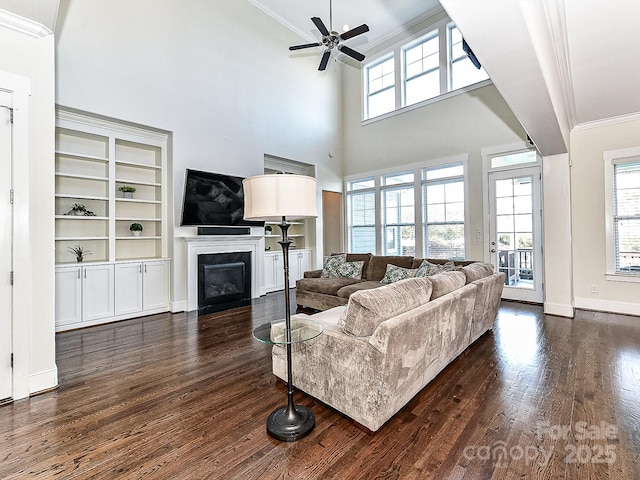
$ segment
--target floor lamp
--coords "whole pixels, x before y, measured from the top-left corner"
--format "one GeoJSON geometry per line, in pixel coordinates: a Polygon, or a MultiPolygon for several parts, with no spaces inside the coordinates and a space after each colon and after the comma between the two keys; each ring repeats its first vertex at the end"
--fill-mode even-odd
{"type": "Polygon", "coordinates": [[[250,220],[277,221],[283,237],[279,242],[283,251],[285,307],[285,332],[288,387],[288,402],[286,407],[277,408],[267,419],[267,431],[272,437],[285,441],[295,441],[307,435],[315,426],[315,418],[311,410],[306,407],[294,405],[293,396],[291,319],[291,308],[289,290],[289,248],[292,243],[288,236],[289,221],[313,217],[317,217],[316,198],[316,179],[307,176],[288,174],[274,174],[249,177],[243,181],[245,199],[244,218],[250,220]]]}

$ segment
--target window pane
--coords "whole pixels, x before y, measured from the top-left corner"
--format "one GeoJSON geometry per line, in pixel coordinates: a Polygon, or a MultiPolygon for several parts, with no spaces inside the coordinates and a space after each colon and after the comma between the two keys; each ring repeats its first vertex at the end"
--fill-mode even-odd
{"type": "Polygon", "coordinates": [[[373,177],[368,179],[363,179],[355,180],[348,182],[348,190],[357,190],[369,188],[374,188],[375,184],[373,177]]]}
{"type": "MultiPolygon", "coordinates": [[[[385,236],[384,255],[414,255],[415,249],[415,221],[414,188],[410,187],[392,187],[383,189],[384,208],[383,217],[385,236]]],[[[412,173],[401,173],[384,177],[383,183],[403,183],[414,178],[412,173]]]]}
{"type": "Polygon", "coordinates": [[[439,73],[438,69],[425,74],[414,78],[406,82],[405,87],[405,105],[411,105],[427,99],[440,95],[439,73]]]}
{"type": "MultiPolygon", "coordinates": [[[[374,191],[357,191],[347,193],[348,215],[348,228],[349,232],[348,245],[349,251],[363,253],[375,253],[375,195],[374,191]]],[[[373,181],[372,179],[366,179],[361,181],[366,184],[373,181]]],[[[357,180],[350,183],[359,184],[357,180]]]]}
{"type": "Polygon", "coordinates": [[[423,175],[424,179],[429,180],[433,180],[461,176],[463,175],[463,165],[450,165],[442,167],[429,168],[423,170],[423,175]]]}
{"type": "Polygon", "coordinates": [[[640,274],[640,162],[636,161],[614,164],[614,239],[616,259],[616,271],[640,274]]]}
{"type": "Polygon", "coordinates": [[[451,64],[451,85],[450,89],[455,90],[488,79],[488,75],[483,68],[477,69],[469,59],[465,56],[451,64]]]}
{"type": "Polygon", "coordinates": [[[465,254],[464,243],[464,219],[465,206],[463,168],[463,164],[456,164],[424,169],[422,176],[426,179],[423,183],[424,250],[424,255],[433,258],[464,258],[465,254]]]}
{"type": "Polygon", "coordinates": [[[464,259],[465,255],[464,240],[464,229],[463,225],[428,225],[426,229],[426,245],[429,258],[458,259],[464,259]]]}
{"type": "Polygon", "coordinates": [[[402,173],[395,174],[383,176],[383,184],[387,186],[389,185],[393,185],[405,183],[409,183],[414,181],[414,176],[412,172],[406,172],[402,173]]]}
{"type": "Polygon", "coordinates": [[[379,93],[369,96],[368,113],[369,118],[375,117],[394,110],[395,108],[395,89],[387,89],[389,90],[384,90],[379,93]]]}
{"type": "Polygon", "coordinates": [[[367,69],[368,75],[368,94],[371,95],[384,88],[390,87],[395,84],[394,71],[394,60],[393,57],[381,63],[367,69]]]}
{"type": "Polygon", "coordinates": [[[491,158],[491,168],[495,168],[507,166],[519,165],[529,163],[533,163],[537,161],[536,151],[529,151],[513,154],[504,155],[491,158]]]}

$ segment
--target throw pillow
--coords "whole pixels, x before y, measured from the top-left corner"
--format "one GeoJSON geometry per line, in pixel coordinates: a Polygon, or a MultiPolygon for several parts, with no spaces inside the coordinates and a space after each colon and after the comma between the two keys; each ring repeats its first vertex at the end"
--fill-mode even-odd
{"type": "Polygon", "coordinates": [[[424,260],[418,268],[415,276],[418,277],[430,276],[446,271],[450,271],[455,269],[455,265],[453,261],[449,261],[443,264],[435,264],[431,263],[427,260],[424,260]]]}
{"type": "Polygon", "coordinates": [[[386,268],[385,274],[380,282],[386,284],[393,283],[397,281],[415,277],[416,275],[417,269],[412,269],[400,267],[390,264],[388,264],[386,268]]]}
{"type": "Polygon", "coordinates": [[[346,254],[338,254],[340,255],[335,255],[324,257],[323,262],[323,267],[321,277],[326,278],[339,278],[338,270],[340,266],[346,262],[346,254]]]}
{"type": "Polygon", "coordinates": [[[338,265],[335,272],[339,277],[346,278],[361,279],[362,275],[363,265],[364,267],[364,261],[360,261],[346,262],[338,265]]]}

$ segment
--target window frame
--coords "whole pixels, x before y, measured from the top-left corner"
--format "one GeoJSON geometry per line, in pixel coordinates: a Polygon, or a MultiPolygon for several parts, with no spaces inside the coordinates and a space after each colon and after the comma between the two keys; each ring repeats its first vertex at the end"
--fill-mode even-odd
{"type": "MultiPolygon", "coordinates": [[[[462,225],[463,233],[463,254],[462,259],[466,259],[467,245],[467,193],[465,173],[465,166],[463,162],[455,162],[453,163],[436,165],[423,168],[421,172],[421,182],[420,193],[423,200],[426,198],[425,188],[430,185],[442,185],[462,182],[463,196],[463,221],[454,221],[430,222],[427,215],[428,202],[422,202],[423,216],[421,229],[423,230],[422,249],[423,258],[439,258],[431,256],[428,247],[428,239],[427,230],[429,225],[462,225]],[[450,167],[462,167],[462,173],[458,175],[429,180],[427,178],[427,172],[443,169],[450,167]]],[[[445,206],[448,203],[445,198],[445,206]]],[[[456,260],[461,259],[456,257],[456,260]]]]}
{"type": "MultiPolygon", "coordinates": [[[[469,250],[470,235],[469,226],[469,191],[468,168],[468,154],[462,154],[449,157],[434,159],[416,164],[401,166],[370,172],[364,172],[360,174],[347,176],[344,180],[344,190],[347,194],[347,200],[344,204],[345,217],[349,223],[349,199],[350,183],[374,179],[374,194],[376,242],[374,255],[383,255],[386,233],[384,229],[383,214],[383,201],[382,194],[384,177],[392,176],[412,172],[414,180],[412,184],[414,192],[414,210],[415,258],[425,258],[423,230],[422,179],[422,171],[427,168],[434,169],[461,163],[463,170],[464,202],[464,251],[466,255],[469,250]]],[[[348,251],[352,251],[352,235],[348,224],[345,230],[345,244],[348,251]]],[[[389,185],[389,188],[394,188],[405,183],[389,185]]],[[[369,190],[370,188],[355,191],[369,190]]]]}
{"type": "Polygon", "coordinates": [[[416,198],[415,194],[416,182],[415,172],[411,170],[402,171],[387,173],[380,176],[381,207],[380,218],[380,224],[383,236],[381,247],[383,255],[404,255],[401,253],[388,253],[387,248],[389,227],[398,231],[394,236],[394,243],[399,251],[402,246],[402,229],[406,227],[413,227],[414,231],[414,243],[413,247],[415,256],[417,246],[416,241],[416,198]],[[400,213],[404,205],[398,205],[399,212],[397,222],[391,223],[387,222],[387,193],[396,191],[400,195],[400,191],[404,190],[410,188],[413,195],[413,222],[403,222],[400,213]],[[385,179],[389,177],[402,175],[410,173],[413,175],[413,181],[409,182],[386,184],[385,179]]]}
{"type": "MultiPolygon", "coordinates": [[[[400,48],[402,69],[400,74],[402,87],[402,101],[401,106],[404,107],[414,105],[436,97],[442,94],[442,84],[440,72],[442,71],[441,66],[440,29],[435,28],[430,31],[416,40],[408,43],[404,45],[400,48]],[[407,51],[411,50],[426,43],[436,39],[438,44],[438,49],[436,53],[439,59],[437,67],[430,69],[426,71],[422,71],[418,74],[408,77],[407,58],[407,51]],[[410,104],[407,103],[407,86],[409,82],[438,71],[438,94],[410,104]]],[[[425,56],[420,59],[424,61],[425,56]]]]}
{"type": "Polygon", "coordinates": [[[620,271],[617,268],[618,263],[617,258],[617,244],[615,224],[616,224],[615,201],[615,165],[635,163],[640,163],[640,146],[608,151],[603,151],[603,156],[605,175],[605,241],[606,245],[605,276],[609,281],[636,282],[640,282],[640,272],[620,271]]]}
{"type": "Polygon", "coordinates": [[[454,90],[450,88],[451,83],[450,42],[449,28],[456,25],[448,18],[444,18],[430,25],[415,36],[398,43],[378,55],[371,57],[371,61],[363,65],[362,72],[363,99],[362,104],[362,125],[366,125],[407,111],[444,100],[492,84],[490,77],[454,90]],[[406,102],[406,60],[405,55],[406,51],[430,39],[429,36],[437,32],[439,47],[439,76],[440,94],[409,105],[406,102]],[[394,61],[395,109],[373,117],[369,116],[369,69],[373,68],[382,62],[390,60],[392,57],[394,61]]]}
{"type": "MultiPolygon", "coordinates": [[[[370,99],[375,95],[382,93],[386,91],[393,90],[395,99],[396,95],[397,75],[397,67],[395,63],[395,58],[392,52],[381,57],[367,65],[363,70],[364,74],[364,85],[365,99],[364,103],[365,111],[365,116],[369,117],[370,105],[370,99]],[[372,92],[370,90],[370,71],[374,68],[385,63],[391,59],[394,66],[394,74],[393,72],[394,83],[391,85],[372,92]]],[[[372,118],[375,118],[390,113],[389,111],[372,118]]]]}
{"type": "Polygon", "coordinates": [[[345,218],[347,219],[346,232],[347,237],[346,242],[349,251],[353,253],[359,253],[351,248],[354,226],[352,220],[352,213],[351,204],[352,200],[355,195],[369,194],[373,194],[374,198],[374,224],[360,224],[355,227],[374,227],[374,253],[377,251],[378,247],[377,220],[378,216],[377,212],[376,185],[376,179],[372,176],[361,176],[363,177],[353,178],[345,182],[346,202],[346,214],[345,218]],[[350,188],[350,185],[357,182],[369,181],[373,179],[374,185],[373,187],[360,188],[356,189],[350,188]]]}

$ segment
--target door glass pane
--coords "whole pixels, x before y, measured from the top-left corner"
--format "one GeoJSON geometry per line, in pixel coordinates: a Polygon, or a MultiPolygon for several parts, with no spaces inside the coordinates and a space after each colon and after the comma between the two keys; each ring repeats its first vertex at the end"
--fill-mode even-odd
{"type": "Polygon", "coordinates": [[[505,284],[513,288],[534,289],[533,252],[533,209],[532,180],[530,176],[495,181],[496,228],[497,234],[495,241],[498,253],[499,270],[506,274],[505,284]]]}

